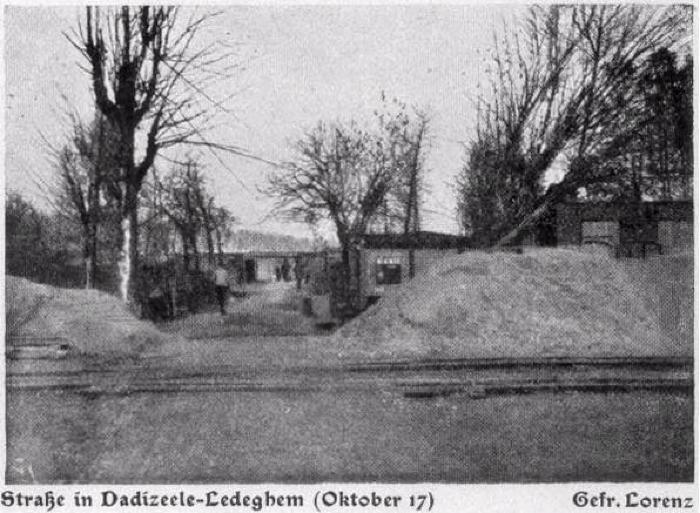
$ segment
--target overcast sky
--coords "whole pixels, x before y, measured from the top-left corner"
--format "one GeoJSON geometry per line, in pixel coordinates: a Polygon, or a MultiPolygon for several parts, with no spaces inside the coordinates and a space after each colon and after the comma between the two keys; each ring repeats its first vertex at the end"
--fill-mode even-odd
{"type": "MultiPolygon", "coordinates": [[[[291,143],[319,120],[368,120],[380,103],[381,92],[410,104],[431,109],[431,149],[427,160],[429,193],[423,228],[456,233],[454,192],[451,188],[462,161],[462,142],[469,138],[475,122],[474,102],[485,50],[491,45],[494,28],[518,13],[523,7],[485,6],[394,6],[355,6],[249,6],[228,8],[200,34],[203,40],[218,39],[235,46],[243,70],[216,84],[215,94],[238,92],[228,105],[232,113],[221,112],[215,119],[220,126],[208,136],[213,140],[236,145],[271,161],[289,159],[291,143]]],[[[6,186],[38,199],[37,181],[49,182],[53,174],[39,131],[53,144],[60,144],[67,128],[61,114],[65,104],[62,95],[89,120],[92,100],[88,76],[77,67],[81,57],[61,33],[75,27],[83,9],[64,7],[5,7],[6,122],[6,186]]],[[[270,232],[309,235],[306,226],[282,223],[268,216],[273,202],[258,192],[271,168],[261,163],[221,153],[225,167],[209,153],[201,154],[210,186],[219,203],[229,208],[239,220],[239,227],[270,232]]]]}

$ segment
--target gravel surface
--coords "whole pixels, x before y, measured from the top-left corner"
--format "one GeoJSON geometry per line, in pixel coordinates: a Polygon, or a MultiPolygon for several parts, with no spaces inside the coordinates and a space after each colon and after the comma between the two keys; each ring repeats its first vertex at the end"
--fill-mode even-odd
{"type": "Polygon", "coordinates": [[[210,483],[243,482],[393,481],[410,482],[437,481],[460,482],[693,481],[693,397],[662,393],[592,394],[542,394],[475,399],[460,395],[430,399],[408,399],[399,394],[380,389],[360,392],[269,392],[141,394],[128,397],[93,397],[58,391],[10,393],[7,398],[7,461],[19,458],[32,465],[38,483],[210,483]]]}

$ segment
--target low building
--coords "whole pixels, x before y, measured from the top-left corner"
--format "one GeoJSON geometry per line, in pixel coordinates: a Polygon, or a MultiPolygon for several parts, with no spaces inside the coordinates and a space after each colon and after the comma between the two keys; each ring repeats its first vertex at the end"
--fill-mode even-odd
{"type": "Polygon", "coordinates": [[[410,234],[368,234],[361,239],[358,249],[354,256],[357,262],[359,281],[359,294],[364,302],[372,303],[391,289],[423,272],[447,254],[456,254],[466,248],[466,239],[462,236],[426,231],[421,231],[410,234]]]}
{"type": "Polygon", "coordinates": [[[693,243],[693,201],[646,201],[641,203],[623,202],[572,202],[559,204],[556,209],[556,246],[567,246],[594,243],[606,244],[613,248],[618,256],[642,257],[652,251],[665,254],[692,251],[693,243]]]}
{"type": "Polygon", "coordinates": [[[421,273],[447,254],[455,254],[465,249],[465,237],[426,231],[421,231],[410,234],[368,234],[361,237],[348,254],[350,273],[348,283],[342,279],[342,253],[334,252],[330,259],[326,256],[325,268],[328,276],[329,291],[331,295],[334,315],[341,318],[345,316],[344,312],[354,312],[361,310],[374,303],[383,295],[421,273]]]}
{"type": "MultiPolygon", "coordinates": [[[[319,252],[302,261],[304,270],[304,288],[310,298],[326,297],[332,318],[343,319],[356,313],[374,303],[382,296],[423,272],[446,255],[459,253],[465,249],[466,239],[462,236],[425,231],[421,231],[410,234],[368,234],[360,237],[350,250],[347,256],[350,276],[344,277],[343,251],[336,249],[319,252]]],[[[314,308],[314,314],[322,317],[314,308]]]]}
{"type": "Polygon", "coordinates": [[[297,266],[300,258],[314,254],[310,252],[292,251],[249,251],[245,252],[229,252],[223,254],[223,262],[237,284],[259,282],[269,282],[278,280],[293,281],[297,278],[297,266]]]}

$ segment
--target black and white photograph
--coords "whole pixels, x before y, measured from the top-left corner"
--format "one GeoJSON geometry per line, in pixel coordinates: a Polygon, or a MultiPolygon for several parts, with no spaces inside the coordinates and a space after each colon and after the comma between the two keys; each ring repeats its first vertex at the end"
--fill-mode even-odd
{"type": "MultiPolygon", "coordinates": [[[[638,490],[611,500],[600,487],[573,497],[573,507],[683,508],[696,499],[671,493],[695,481],[694,278],[694,5],[634,3],[444,4],[259,4],[140,5],[3,4],[4,111],[5,485],[285,485],[289,487],[321,483],[446,484],[662,483],[669,486],[658,504],[638,490]]],[[[421,511],[413,497],[383,507],[383,511],[421,511]]],[[[433,511],[449,511],[437,498],[433,511]]]]}

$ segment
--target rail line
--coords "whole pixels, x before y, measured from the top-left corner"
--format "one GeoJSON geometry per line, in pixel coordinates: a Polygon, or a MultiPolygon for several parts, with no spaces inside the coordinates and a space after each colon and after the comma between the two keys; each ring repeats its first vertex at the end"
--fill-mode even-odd
{"type": "Polygon", "coordinates": [[[599,393],[641,391],[653,391],[692,394],[694,388],[693,359],[685,357],[554,357],[546,358],[491,358],[442,360],[368,362],[324,367],[298,367],[281,370],[253,371],[227,365],[211,366],[194,370],[174,367],[155,367],[106,370],[102,369],[13,373],[7,374],[7,389],[21,391],[60,390],[90,397],[152,393],[264,392],[283,393],[388,391],[416,399],[429,398],[462,394],[474,399],[500,395],[537,393],[588,392],[599,393]]]}
{"type": "Polygon", "coordinates": [[[496,357],[474,358],[436,359],[393,361],[379,361],[350,364],[343,367],[350,372],[376,372],[381,370],[394,371],[427,370],[500,369],[513,368],[611,368],[662,369],[692,369],[694,361],[692,357],[675,356],[593,357],[585,357],[581,356],[573,357],[555,356],[553,357],[496,357]]]}

